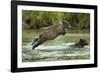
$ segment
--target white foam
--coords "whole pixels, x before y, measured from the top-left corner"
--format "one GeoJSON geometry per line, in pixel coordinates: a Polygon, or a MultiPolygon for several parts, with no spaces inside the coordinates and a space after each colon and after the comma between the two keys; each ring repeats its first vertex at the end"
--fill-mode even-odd
{"type": "MultiPolygon", "coordinates": [[[[75,44],[73,43],[63,43],[63,44],[51,45],[53,46],[49,45],[42,45],[44,44],[37,46],[39,47],[37,47],[34,49],[41,50],[45,49],[48,50],[60,50],[70,48],[69,46],[75,44]]],[[[28,43],[27,45],[23,46],[23,51],[31,51],[32,49],[32,45],[31,44],[33,42],[28,43]]],[[[87,48],[89,48],[89,46],[84,46],[87,48]]]]}

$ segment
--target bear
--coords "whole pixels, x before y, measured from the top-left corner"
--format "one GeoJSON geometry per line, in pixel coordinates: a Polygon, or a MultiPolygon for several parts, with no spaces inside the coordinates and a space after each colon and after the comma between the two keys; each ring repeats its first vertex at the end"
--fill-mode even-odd
{"type": "Polygon", "coordinates": [[[87,40],[83,39],[80,39],[79,42],[78,42],[74,44],[69,46],[69,47],[74,48],[84,48],[85,45],[89,45],[88,44],[87,40]]]}
{"type": "Polygon", "coordinates": [[[50,28],[45,32],[41,34],[36,38],[33,40],[32,44],[32,46],[33,44],[32,49],[36,49],[35,48],[43,43],[48,40],[52,40],[56,38],[57,36],[61,35],[65,35],[66,33],[65,29],[67,28],[70,29],[71,27],[70,23],[69,22],[64,20],[62,23],[62,24],[57,25],[53,26],[50,28]]]}

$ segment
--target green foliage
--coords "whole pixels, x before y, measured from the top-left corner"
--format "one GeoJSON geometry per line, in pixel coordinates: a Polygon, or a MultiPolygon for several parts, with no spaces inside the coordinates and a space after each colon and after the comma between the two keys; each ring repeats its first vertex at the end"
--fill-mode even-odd
{"type": "Polygon", "coordinates": [[[24,28],[34,29],[34,28],[38,29],[36,28],[47,27],[53,25],[58,25],[64,20],[68,21],[71,25],[73,30],[78,30],[81,31],[79,30],[84,30],[84,29],[89,31],[90,27],[90,14],[86,13],[78,13],[64,12],[54,12],[40,11],[28,11],[30,10],[26,11],[28,10],[23,10],[22,13],[23,27],[24,28]]]}
{"type": "Polygon", "coordinates": [[[90,29],[89,25],[90,27],[90,15],[86,13],[65,13],[65,19],[69,21],[73,29],[79,29],[77,30],[84,29],[90,29]]]}

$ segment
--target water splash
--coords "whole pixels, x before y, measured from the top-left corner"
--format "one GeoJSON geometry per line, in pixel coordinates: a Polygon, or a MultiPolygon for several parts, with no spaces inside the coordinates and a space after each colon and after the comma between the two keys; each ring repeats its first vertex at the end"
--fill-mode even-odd
{"type": "Polygon", "coordinates": [[[43,44],[35,48],[35,50],[32,50],[32,43],[31,45],[32,42],[28,43],[27,45],[23,46],[23,55],[22,53],[23,62],[27,62],[40,61],[49,61],[53,60],[51,61],[58,60],[64,60],[79,59],[89,59],[90,58],[89,54],[90,56],[90,49],[89,45],[84,47],[85,48],[71,48],[68,46],[75,44],[73,43],[65,43],[49,46],[51,45],[45,45],[43,44]]]}
{"type": "MultiPolygon", "coordinates": [[[[35,50],[40,50],[38,49],[43,50],[45,50],[43,49],[48,50],[57,50],[69,48],[69,45],[75,44],[73,43],[62,43],[64,44],[60,44],[51,46],[47,45],[48,46],[42,45],[41,45],[35,48],[35,50]]],[[[32,42],[28,43],[27,45],[23,46],[23,51],[32,51],[32,42]]]]}
{"type": "MultiPolygon", "coordinates": [[[[68,46],[75,44],[73,43],[62,43],[64,44],[52,45],[53,46],[45,45],[47,46],[43,45],[43,44],[35,48],[35,50],[45,50],[43,49],[48,50],[59,50],[72,48],[68,46]]],[[[32,42],[28,43],[27,45],[23,46],[23,51],[32,51],[32,42]]],[[[85,48],[89,48],[89,46],[85,46],[85,48]]]]}
{"type": "Polygon", "coordinates": [[[24,48],[22,50],[23,52],[32,51],[32,42],[28,43],[28,44],[23,46],[22,48],[24,48]]]}

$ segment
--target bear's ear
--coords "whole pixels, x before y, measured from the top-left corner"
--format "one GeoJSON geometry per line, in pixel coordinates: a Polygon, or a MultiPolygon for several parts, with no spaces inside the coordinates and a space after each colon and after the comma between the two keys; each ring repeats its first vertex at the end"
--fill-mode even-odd
{"type": "Polygon", "coordinates": [[[88,41],[85,39],[80,39],[80,42],[85,43],[88,41]]]}
{"type": "Polygon", "coordinates": [[[63,19],[63,24],[67,24],[68,22],[64,20],[63,19]]]}
{"type": "Polygon", "coordinates": [[[66,28],[71,29],[72,28],[70,23],[68,21],[64,20],[63,21],[64,28],[65,26],[66,28]]]}
{"type": "Polygon", "coordinates": [[[81,42],[83,39],[80,39],[81,42]]]}
{"type": "Polygon", "coordinates": [[[84,40],[82,39],[81,38],[79,42],[82,43],[83,43],[84,40]]]}
{"type": "Polygon", "coordinates": [[[80,39],[80,41],[85,41],[85,39],[80,39]]]}

